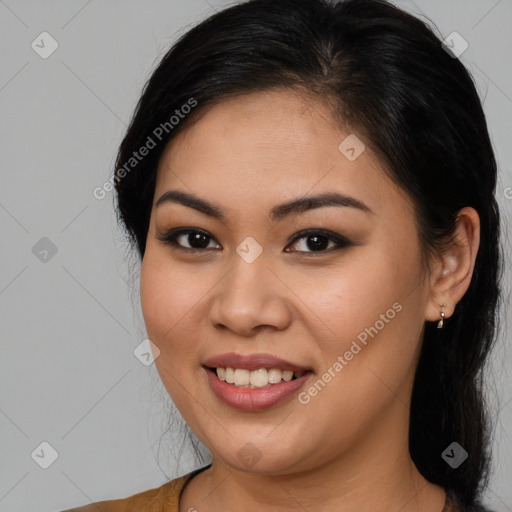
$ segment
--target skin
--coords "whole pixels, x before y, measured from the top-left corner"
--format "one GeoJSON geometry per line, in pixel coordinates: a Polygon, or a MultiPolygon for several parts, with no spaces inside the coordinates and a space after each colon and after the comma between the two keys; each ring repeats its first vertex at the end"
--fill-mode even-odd
{"type": "MultiPolygon", "coordinates": [[[[369,147],[352,162],[337,147],[352,132],[341,129],[331,116],[328,107],[312,97],[287,89],[254,93],[222,101],[179,134],[167,147],[159,164],[154,202],[168,189],[192,193],[218,206],[226,213],[225,223],[181,204],[167,203],[153,207],[141,273],[141,302],[148,335],[161,352],[155,361],[163,383],[189,426],[212,453],[213,466],[190,481],[181,498],[180,511],[267,510],[441,512],[445,501],[445,490],[424,480],[413,463],[408,450],[409,403],[425,321],[438,321],[442,310],[448,319],[469,286],[479,242],[479,218],[473,208],[462,209],[456,234],[458,243],[430,260],[430,274],[421,265],[419,241],[410,198],[387,177],[369,147]],[[210,389],[202,363],[206,358],[225,353],[270,353],[314,370],[306,390],[348,349],[359,333],[371,326],[397,302],[403,307],[307,405],[299,402],[296,396],[261,412],[239,411],[221,402],[210,389]],[[370,206],[373,214],[349,207],[331,206],[308,210],[275,223],[267,214],[275,205],[307,195],[334,191],[351,196],[370,206]],[[177,227],[194,227],[208,232],[207,249],[195,254],[174,248],[156,238],[177,227]],[[306,237],[292,243],[293,235],[303,229],[325,229],[348,239],[353,245],[316,253],[306,237]],[[254,238],[264,250],[253,263],[247,263],[235,250],[248,235],[254,238]],[[249,467],[236,454],[250,441],[260,459],[249,467]]],[[[189,248],[189,238],[184,234],[178,241],[189,248]]]]}

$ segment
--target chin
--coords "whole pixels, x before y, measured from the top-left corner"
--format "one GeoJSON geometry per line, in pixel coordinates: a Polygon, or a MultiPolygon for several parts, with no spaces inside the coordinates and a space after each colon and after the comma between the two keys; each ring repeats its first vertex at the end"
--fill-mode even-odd
{"type": "Polygon", "coordinates": [[[253,441],[247,435],[243,435],[239,439],[234,436],[230,443],[226,443],[221,446],[213,446],[212,452],[215,458],[219,459],[233,470],[255,474],[285,474],[304,469],[302,466],[305,462],[306,454],[297,452],[298,442],[291,442],[290,438],[287,439],[288,442],[272,441],[262,439],[253,441]]]}

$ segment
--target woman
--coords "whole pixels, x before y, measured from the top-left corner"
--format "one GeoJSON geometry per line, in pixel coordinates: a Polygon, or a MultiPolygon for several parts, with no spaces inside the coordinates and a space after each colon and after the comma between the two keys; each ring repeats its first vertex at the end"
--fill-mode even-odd
{"type": "Polygon", "coordinates": [[[265,510],[446,512],[486,510],[479,502],[488,474],[488,422],[481,389],[481,372],[494,340],[500,276],[499,213],[494,195],[497,170],[484,115],[473,81],[459,60],[424,23],[383,0],[350,0],[334,3],[323,0],[252,0],[217,13],[184,35],[167,53],[148,82],[118,153],[115,177],[119,217],[141,259],[141,301],[145,323],[163,383],[191,430],[211,452],[213,463],[149,491],[76,509],[86,511],[156,510],[175,511],[265,510]]]}

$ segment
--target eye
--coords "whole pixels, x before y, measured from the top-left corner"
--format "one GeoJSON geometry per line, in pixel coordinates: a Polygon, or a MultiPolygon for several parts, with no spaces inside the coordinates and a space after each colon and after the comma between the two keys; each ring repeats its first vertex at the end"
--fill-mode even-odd
{"type": "Polygon", "coordinates": [[[181,229],[173,230],[163,235],[156,236],[158,240],[182,250],[191,251],[198,251],[215,248],[209,245],[214,239],[206,232],[198,229],[182,228],[181,229]]]}
{"type": "Polygon", "coordinates": [[[290,245],[296,245],[299,249],[292,251],[284,250],[287,252],[300,252],[321,253],[331,252],[340,248],[350,246],[351,244],[348,240],[332,232],[324,230],[316,230],[310,229],[298,233],[290,245]]]}
{"type": "MultiPolygon", "coordinates": [[[[344,247],[350,246],[351,242],[337,234],[326,230],[318,229],[311,229],[298,232],[292,241],[285,250],[285,252],[314,253],[325,254],[344,247]],[[287,249],[296,245],[296,249],[291,250],[287,249]]],[[[194,228],[179,228],[155,237],[160,241],[172,246],[178,249],[191,252],[196,252],[220,248],[220,246],[214,242],[214,238],[205,231],[194,228]]]]}

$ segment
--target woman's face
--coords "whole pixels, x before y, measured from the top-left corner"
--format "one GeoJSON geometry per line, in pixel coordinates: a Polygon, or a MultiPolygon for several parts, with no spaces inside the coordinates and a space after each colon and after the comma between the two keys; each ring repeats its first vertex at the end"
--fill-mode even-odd
{"type": "Polygon", "coordinates": [[[189,426],[218,460],[238,470],[279,474],[302,471],[384,446],[402,446],[407,435],[409,412],[408,406],[429,296],[428,280],[424,278],[412,205],[405,194],[386,177],[374,155],[349,132],[340,131],[324,105],[288,90],[276,90],[225,100],[180,134],[167,147],[159,163],[155,195],[141,275],[141,300],[148,336],[161,352],[155,361],[163,383],[189,426]],[[211,204],[212,210],[185,204],[175,195],[155,204],[168,191],[180,192],[211,204]],[[347,196],[344,205],[317,201],[324,194],[347,196]],[[158,239],[179,228],[191,230],[173,237],[176,245],[158,239]],[[292,370],[307,370],[301,377],[288,381],[292,370]],[[218,372],[223,381],[209,367],[237,368],[218,372]],[[295,207],[280,206],[300,201],[295,207]]]}

